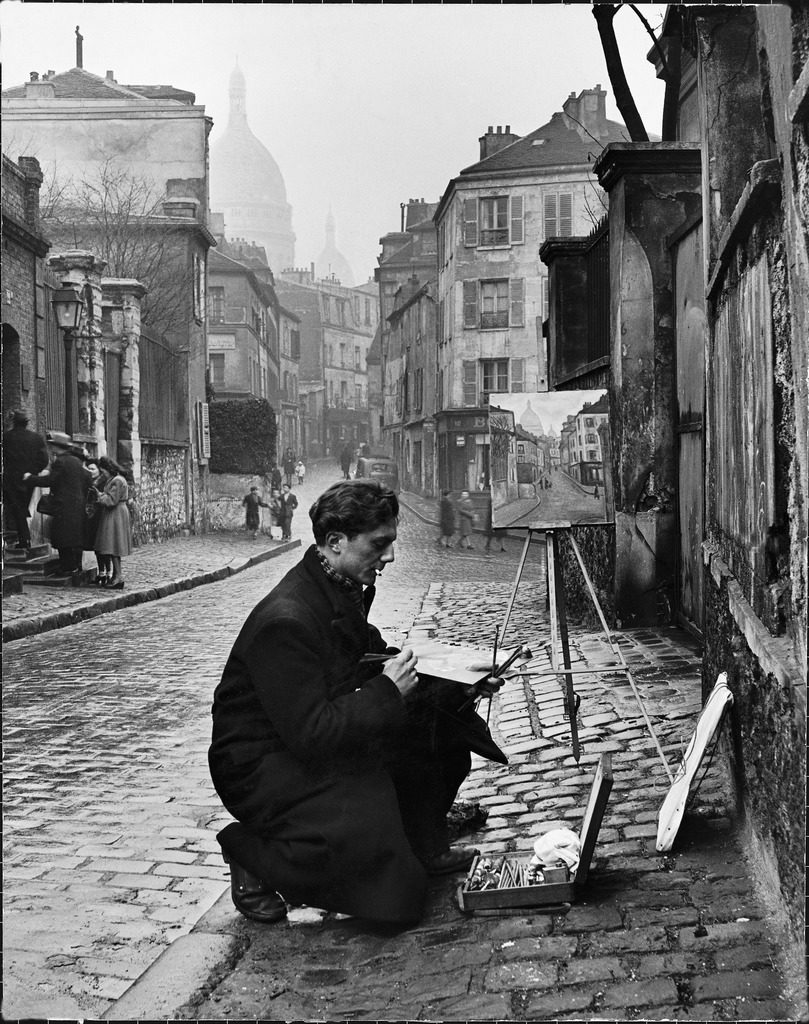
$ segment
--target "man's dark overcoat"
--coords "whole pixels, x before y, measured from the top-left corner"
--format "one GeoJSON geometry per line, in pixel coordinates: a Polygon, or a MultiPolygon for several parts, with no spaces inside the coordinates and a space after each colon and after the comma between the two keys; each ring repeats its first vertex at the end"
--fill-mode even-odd
{"type": "Polygon", "coordinates": [[[405,702],[390,678],[358,663],[364,653],[386,650],[380,634],[365,618],[374,588],[364,591],[365,608],[326,575],[312,546],[301,560],[251,613],[239,634],[214,695],[212,743],[208,754],[213,783],[225,806],[241,824],[228,825],[218,836],[225,854],[279,891],[288,901],[379,920],[413,921],[421,915],[427,876],[406,837],[388,762],[410,727],[405,702]]]}
{"type": "Polygon", "coordinates": [[[69,452],[62,452],[53,461],[48,474],[30,478],[30,484],[49,488],[56,507],[50,523],[50,543],[58,549],[83,548],[85,532],[85,508],[88,491],[93,482],[92,476],[79,458],[69,452]]]}
{"type": "Polygon", "coordinates": [[[27,504],[32,488],[22,478],[24,473],[36,474],[45,469],[49,462],[46,442],[40,434],[21,426],[16,426],[3,434],[3,493],[12,493],[27,504]]]}

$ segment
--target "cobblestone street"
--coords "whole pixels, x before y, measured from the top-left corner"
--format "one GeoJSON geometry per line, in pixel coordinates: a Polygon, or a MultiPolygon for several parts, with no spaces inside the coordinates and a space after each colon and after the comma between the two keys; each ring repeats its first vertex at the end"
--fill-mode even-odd
{"type": "MultiPolygon", "coordinates": [[[[535,676],[548,663],[543,550],[538,544],[527,562],[505,645],[525,641],[537,655],[532,674],[511,678],[493,703],[490,724],[511,761],[505,768],[477,760],[460,796],[488,809],[488,824],[471,838],[486,852],[528,851],[538,831],[557,826],[579,827],[594,767],[603,751],[612,753],[614,782],[587,888],[568,913],[461,914],[454,897],[458,878],[435,881],[428,915],[419,927],[393,935],[309,910],[293,912],[288,923],[268,928],[241,919],[231,905],[215,832],[228,818],[210,784],[206,761],[212,692],[234,637],[248,611],[302,554],[295,546],[237,575],[13,642],[5,647],[4,1018],[335,1019],[791,1019],[766,920],[766,905],[750,878],[723,757],[718,754],[670,856],[654,853],[657,812],[668,787],[664,771],[622,673],[577,675],[583,754],[577,767],[556,681],[535,676]]],[[[494,629],[502,621],[520,554],[518,538],[508,538],[506,553],[465,552],[441,550],[424,508],[416,502],[403,513],[396,562],[383,574],[372,617],[392,643],[425,634],[490,650],[494,629]]],[[[621,634],[620,641],[672,766],[690,735],[700,705],[699,654],[681,632],[621,634]]],[[[574,668],[593,669],[615,662],[607,643],[597,635],[572,632],[574,668]]],[[[169,556],[183,541],[164,546],[165,579],[179,579],[169,556]]],[[[292,534],[308,543],[304,500],[292,534]]]]}

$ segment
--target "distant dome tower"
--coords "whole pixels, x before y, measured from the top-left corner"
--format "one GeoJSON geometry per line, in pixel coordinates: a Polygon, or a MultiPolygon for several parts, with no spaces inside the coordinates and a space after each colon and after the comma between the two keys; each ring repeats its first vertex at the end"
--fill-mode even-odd
{"type": "Polygon", "coordinates": [[[544,429],[540,418],[533,408],[529,399],[524,410],[520,418],[519,423],[522,428],[536,437],[544,436],[544,429]]]}
{"type": "Polygon", "coordinates": [[[347,260],[339,251],[336,246],[336,236],[335,219],[330,208],[325,224],[326,244],[319,256],[316,263],[317,276],[322,279],[334,275],[344,287],[354,287],[353,273],[347,260]]]}
{"type": "Polygon", "coordinates": [[[211,146],[210,163],[210,210],[224,214],[226,239],[243,239],[264,247],[270,267],[277,274],[294,264],[295,235],[292,229],[292,208],[286,198],[285,184],[278,165],[267,149],[252,132],[247,121],[245,76],[237,65],[230,77],[230,115],[225,133],[211,146]]]}

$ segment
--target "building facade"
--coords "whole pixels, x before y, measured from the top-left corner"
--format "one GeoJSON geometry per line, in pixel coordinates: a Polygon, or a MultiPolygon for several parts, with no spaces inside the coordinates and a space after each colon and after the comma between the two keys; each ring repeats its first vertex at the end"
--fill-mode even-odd
{"type": "MultiPolygon", "coordinates": [[[[403,451],[405,424],[400,396],[403,388],[402,374],[404,366],[399,347],[392,340],[392,317],[397,304],[402,305],[403,295],[412,295],[412,282],[417,279],[419,288],[436,280],[436,235],[433,217],[438,204],[425,202],[423,198],[409,200],[402,208],[400,231],[389,233],[380,238],[381,251],[374,277],[378,287],[380,319],[379,337],[372,350],[372,367],[376,367],[376,353],[379,353],[379,390],[374,392],[373,419],[379,423],[380,448],[399,462],[400,473],[404,474],[403,451]]],[[[425,366],[431,362],[434,368],[435,334],[431,338],[423,337],[425,366]]],[[[423,411],[429,434],[422,441],[422,446],[435,442],[429,433],[434,406],[429,405],[429,397],[423,411]]],[[[434,452],[427,456],[430,465],[435,465],[434,452]]],[[[422,464],[421,472],[423,482],[429,479],[422,464]]],[[[426,302],[431,303],[434,297],[432,292],[426,302]]],[[[395,322],[398,328],[401,322],[397,316],[395,322]]]]}
{"type": "Polygon", "coordinates": [[[301,354],[299,389],[307,456],[336,455],[346,443],[353,449],[370,441],[367,358],[375,332],[373,323],[364,323],[364,306],[359,304],[361,317],[357,318],[357,298],[365,298],[333,279],[318,279],[313,267],[308,270],[291,268],[283,272],[275,285],[283,306],[299,317],[301,354]]]}
{"type": "Polygon", "coordinates": [[[401,483],[404,488],[432,498],[436,493],[435,434],[435,340],[437,324],[437,308],[434,279],[423,284],[415,274],[395,293],[393,310],[388,319],[388,345],[384,376],[386,422],[397,425],[387,431],[390,447],[399,466],[401,483]]]}
{"type": "Polygon", "coordinates": [[[522,138],[506,127],[490,128],[480,139],[480,160],[464,170],[448,184],[434,217],[438,235],[438,317],[436,417],[439,486],[451,489],[472,488],[481,477],[489,478],[487,409],[490,394],[545,391],[548,386],[547,358],[542,326],[547,314],[547,277],[536,256],[546,238],[576,235],[593,225],[606,208],[606,197],[592,175],[591,153],[613,140],[624,137],[625,127],[605,117],[605,92],[598,86],[569,97],[549,122],[522,138]]]}
{"type": "MultiPolygon", "coordinates": [[[[131,447],[125,443],[125,423],[111,452],[138,477],[175,494],[179,478],[182,500],[149,535],[164,535],[180,528],[206,529],[207,460],[203,442],[206,360],[205,293],[207,253],[214,240],[208,229],[208,134],[212,123],[192,93],[169,86],[120,85],[110,70],[103,78],[84,69],[78,48],[77,66],[64,73],[32,74],[29,83],[3,91],[4,142],[8,150],[36,156],[41,166],[48,196],[44,220],[55,255],[78,249],[105,263],[108,276],[141,282],[144,260],[136,259],[128,266],[113,265],[102,225],[104,210],[130,238],[138,237],[137,253],[160,253],[160,269],[142,297],[151,341],[174,354],[169,357],[172,380],[181,365],[185,376],[181,400],[171,403],[173,421],[167,425],[158,416],[146,417],[147,429],[131,447]],[[101,206],[85,218],[58,217],[59,204],[68,212],[77,194],[102,185],[101,206]],[[127,197],[138,197],[135,216],[125,214],[127,197]],[[161,292],[170,297],[159,314],[161,292]]],[[[62,399],[65,410],[79,404],[77,439],[92,449],[108,443],[101,426],[110,414],[100,409],[97,384],[84,394],[85,381],[76,373],[77,394],[62,399]]],[[[100,329],[100,300],[86,317],[93,338],[101,338],[98,356],[111,374],[115,372],[118,339],[100,329]]],[[[54,264],[66,282],[83,287],[82,275],[99,276],[95,264],[89,271],[81,258],[74,268],[70,260],[54,264]]],[[[127,389],[128,381],[124,378],[109,385],[107,394],[127,389]]]]}

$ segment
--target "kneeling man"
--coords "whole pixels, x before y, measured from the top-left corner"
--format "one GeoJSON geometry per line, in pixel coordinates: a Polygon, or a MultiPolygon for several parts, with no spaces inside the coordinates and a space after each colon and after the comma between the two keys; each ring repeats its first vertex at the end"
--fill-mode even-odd
{"type": "Polygon", "coordinates": [[[374,920],[411,923],[421,916],[428,875],[466,870],[478,850],[449,846],[446,815],[471,764],[468,742],[445,729],[438,729],[417,696],[416,658],[412,651],[387,648],[378,630],[367,619],[377,577],[394,558],[399,506],[395,493],[372,481],[350,480],[332,485],[310,508],[315,544],[249,615],[235,643],[214,696],[210,769],[217,793],[236,820],[217,835],[231,873],[231,892],[238,911],[266,923],[284,918],[287,904],[303,904],[374,920]],[[391,653],[389,660],[362,660],[368,654],[391,653]]]}

